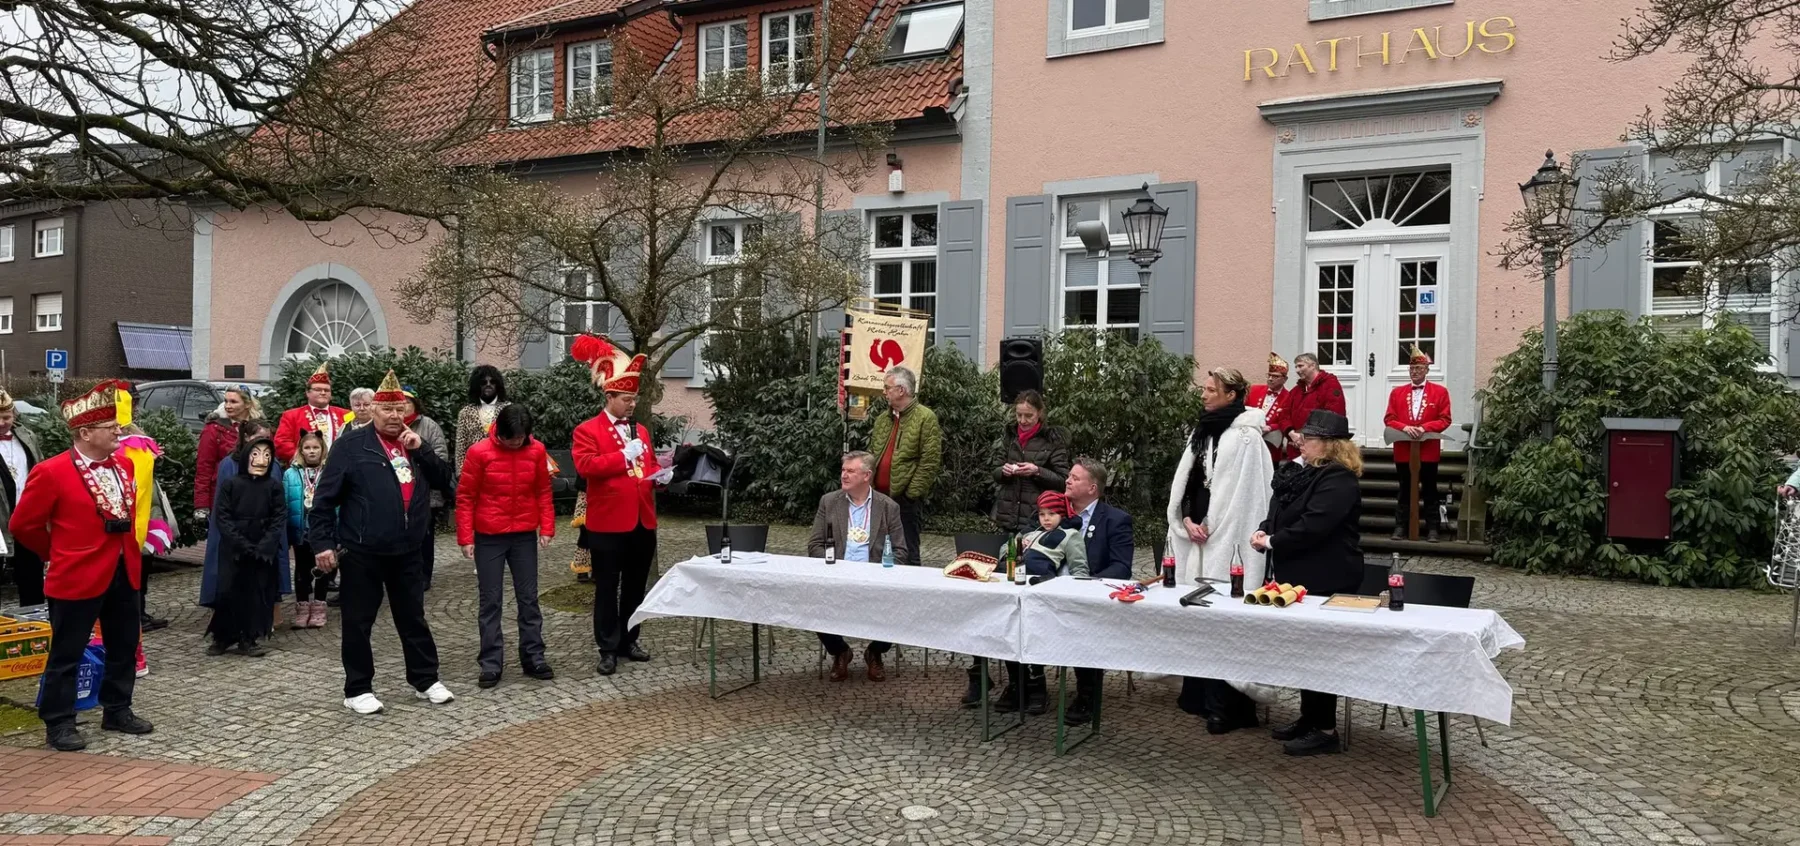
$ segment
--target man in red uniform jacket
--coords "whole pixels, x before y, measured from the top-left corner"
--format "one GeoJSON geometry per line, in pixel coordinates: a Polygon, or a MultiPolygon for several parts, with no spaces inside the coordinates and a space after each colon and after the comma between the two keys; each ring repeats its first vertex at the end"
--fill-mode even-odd
{"type": "Polygon", "coordinates": [[[95,622],[100,624],[107,660],[98,697],[103,708],[102,729],[138,735],[151,733],[152,724],[132,713],[136,653],[139,641],[139,592],[142,584],[141,549],[134,536],[135,492],[132,465],[115,457],[120,435],[116,407],[118,392],[130,390],[128,382],[107,381],[60,406],[66,423],[74,431],[71,449],[34,466],[8,525],[16,541],[39,555],[47,563],[44,586],[53,633],[38,706],[49,746],[60,751],[79,751],[87,745],[76,726],[76,675],[95,622]]]}
{"type": "MultiPolygon", "coordinates": [[[[1427,381],[1431,359],[1414,344],[1409,363],[1410,384],[1398,386],[1391,392],[1385,415],[1385,426],[1400,431],[1413,440],[1420,440],[1427,434],[1445,432],[1452,423],[1450,394],[1443,385],[1427,381]]],[[[1421,493],[1420,518],[1428,527],[1427,541],[1439,541],[1439,504],[1437,488],[1440,442],[1434,439],[1418,443],[1420,467],[1417,491],[1421,493]]],[[[1410,463],[1414,442],[1402,440],[1394,442],[1394,456],[1401,484],[1392,539],[1401,539],[1407,534],[1411,499],[1415,490],[1410,463]]]]}
{"type": "Polygon", "coordinates": [[[349,410],[331,405],[332,389],[326,365],[322,363],[309,378],[307,392],[308,405],[283,412],[273,439],[277,462],[284,467],[292,464],[301,435],[308,430],[317,430],[323,434],[328,451],[348,426],[349,410]]]}
{"type": "Polygon", "coordinates": [[[1290,365],[1272,351],[1269,356],[1266,384],[1251,385],[1246,400],[1246,407],[1262,409],[1265,413],[1264,434],[1275,433],[1282,439],[1281,445],[1269,444],[1272,459],[1278,463],[1297,456],[1298,452],[1285,442],[1285,432],[1288,427],[1285,422],[1286,406],[1290,404],[1291,392],[1285,387],[1290,365]]]}
{"type": "Polygon", "coordinates": [[[1321,370],[1314,353],[1303,353],[1295,357],[1294,364],[1298,380],[1297,386],[1289,392],[1289,405],[1284,411],[1284,425],[1291,446],[1297,451],[1302,440],[1300,428],[1315,410],[1328,410],[1347,417],[1345,399],[1340,382],[1335,375],[1321,370]]]}
{"type": "Polygon", "coordinates": [[[628,357],[605,339],[583,334],[572,343],[571,357],[589,365],[593,381],[605,391],[605,410],[573,430],[572,458],[586,485],[586,512],[582,530],[584,547],[589,551],[596,594],[594,610],[594,639],[599,652],[598,671],[602,676],[614,674],[620,654],[633,661],[649,661],[651,656],[638,642],[639,629],[625,626],[643,600],[656,545],[655,487],[671,478],[671,470],[658,468],[648,429],[634,420],[643,355],[628,357]]]}

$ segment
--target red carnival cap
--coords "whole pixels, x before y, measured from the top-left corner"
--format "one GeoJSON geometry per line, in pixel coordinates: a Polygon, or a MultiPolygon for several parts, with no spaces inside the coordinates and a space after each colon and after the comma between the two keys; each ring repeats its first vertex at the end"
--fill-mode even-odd
{"type": "Polygon", "coordinates": [[[78,429],[116,421],[119,391],[129,392],[131,383],[121,380],[107,380],[101,382],[84,394],[61,403],[61,412],[69,429],[78,429]]]}
{"type": "Polygon", "coordinates": [[[312,375],[308,379],[307,385],[320,384],[331,385],[331,380],[328,371],[328,367],[326,363],[320,363],[312,375]]]}
{"type": "Polygon", "coordinates": [[[646,360],[645,355],[628,356],[604,337],[582,334],[577,337],[571,345],[570,354],[573,359],[588,365],[593,383],[601,387],[606,393],[639,393],[642,368],[646,360]]]}
{"type": "Polygon", "coordinates": [[[373,402],[397,404],[405,403],[407,398],[393,370],[390,368],[373,396],[373,402]]]}

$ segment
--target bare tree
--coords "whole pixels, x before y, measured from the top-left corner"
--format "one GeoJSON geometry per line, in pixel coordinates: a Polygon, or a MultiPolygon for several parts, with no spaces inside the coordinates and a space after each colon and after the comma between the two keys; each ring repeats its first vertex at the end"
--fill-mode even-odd
{"type": "MultiPolygon", "coordinates": [[[[9,43],[0,61],[0,201],[202,200],[237,208],[276,207],[302,220],[323,221],[366,210],[395,210],[429,219],[454,203],[461,173],[446,166],[445,154],[495,127],[493,76],[462,80],[462,106],[424,118],[405,113],[405,98],[396,97],[431,60],[417,54],[422,44],[414,11],[397,13],[402,0],[0,0],[0,28],[9,43]]],[[[415,219],[413,237],[424,233],[415,219]]]]}
{"type": "MultiPolygon", "coordinates": [[[[1647,0],[1647,6],[1625,21],[1611,58],[1624,63],[1671,50],[1690,58],[1679,77],[1665,88],[1660,108],[1648,109],[1622,134],[1622,140],[1644,147],[1658,165],[1646,173],[1637,160],[1623,159],[1588,169],[1567,232],[1553,233],[1566,260],[1620,238],[1631,223],[1657,215],[1667,237],[1660,248],[1665,256],[1697,263],[1679,280],[1659,280],[1686,295],[1748,295],[1775,298],[1773,320],[1800,320],[1800,302],[1766,282],[1800,268],[1800,163],[1780,155],[1759,155],[1759,142],[1797,140],[1800,134],[1800,5],[1789,0],[1647,0]],[[1732,163],[1727,179],[1705,180],[1698,177],[1718,160],[1732,163]]],[[[1549,209],[1524,209],[1511,220],[1499,252],[1502,268],[1536,268],[1545,231],[1535,225],[1549,209]]]]}
{"type": "Polygon", "coordinates": [[[851,226],[812,228],[818,180],[854,186],[872,171],[887,136],[886,123],[858,118],[885,69],[874,64],[881,48],[851,7],[824,24],[838,61],[802,64],[791,72],[800,85],[780,84],[747,73],[701,82],[657,69],[662,57],[640,54],[625,38],[614,38],[613,104],[602,129],[615,147],[585,194],[521,175],[492,171],[470,180],[460,214],[445,220],[450,235],[435,244],[423,269],[399,287],[412,318],[422,321],[457,316],[485,342],[512,343],[529,336],[609,331],[621,347],[647,356],[646,372],[654,376],[681,347],[723,334],[758,332],[792,323],[852,295],[861,285],[862,244],[851,226]],[[817,90],[828,85],[833,153],[820,160],[812,149],[819,114],[817,90]],[[602,302],[613,311],[612,326],[594,326],[561,305],[602,302]],[[729,228],[710,225],[717,220],[735,221],[729,228]]]}

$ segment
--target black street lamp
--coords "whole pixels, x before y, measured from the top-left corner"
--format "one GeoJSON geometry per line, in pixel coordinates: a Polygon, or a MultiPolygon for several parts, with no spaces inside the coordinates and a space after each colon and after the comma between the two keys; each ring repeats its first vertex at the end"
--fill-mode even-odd
{"type": "Polygon", "coordinates": [[[1148,306],[1151,270],[1152,265],[1162,257],[1160,247],[1169,210],[1155,203],[1149,193],[1148,183],[1143,186],[1144,195],[1122,214],[1122,221],[1130,250],[1128,256],[1138,267],[1140,285],[1139,326],[1138,335],[1141,340],[1148,329],[1148,323],[1144,318],[1148,306]]]}
{"type": "MultiPolygon", "coordinates": [[[[1526,211],[1531,217],[1531,231],[1540,246],[1544,295],[1542,379],[1546,396],[1554,392],[1558,369],[1557,344],[1556,271],[1562,243],[1567,233],[1579,179],[1573,178],[1556,160],[1553,151],[1547,151],[1545,160],[1529,180],[1519,185],[1526,211]]],[[[1544,420],[1544,434],[1547,440],[1554,435],[1554,418],[1544,420]]]]}

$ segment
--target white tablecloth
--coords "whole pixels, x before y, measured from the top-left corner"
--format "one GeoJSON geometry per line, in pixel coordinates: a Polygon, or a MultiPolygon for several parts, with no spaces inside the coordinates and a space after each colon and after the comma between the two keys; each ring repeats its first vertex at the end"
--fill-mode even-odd
{"type": "Polygon", "coordinates": [[[831,633],[850,638],[886,641],[955,653],[1018,661],[1020,609],[1018,589],[1003,583],[981,583],[945,577],[939,568],[899,566],[885,569],[878,564],[841,561],[828,566],[823,560],[771,554],[759,562],[723,564],[711,557],[699,557],[677,564],[656,583],[630,621],[630,626],[657,617],[702,617],[831,633]]]}
{"type": "Polygon", "coordinates": [[[1126,604],[1108,598],[1112,582],[1060,578],[1022,590],[1022,660],[1029,663],[1216,678],[1315,690],[1416,709],[1469,714],[1509,724],[1513,691],[1491,662],[1502,649],[1522,648],[1524,641],[1495,611],[1409,604],[1401,613],[1381,608],[1375,614],[1323,609],[1323,598],[1308,598],[1302,605],[1283,609],[1247,605],[1222,593],[1213,595],[1211,607],[1181,607],[1177,600],[1193,588],[1151,588],[1143,601],[1126,604]]]}

